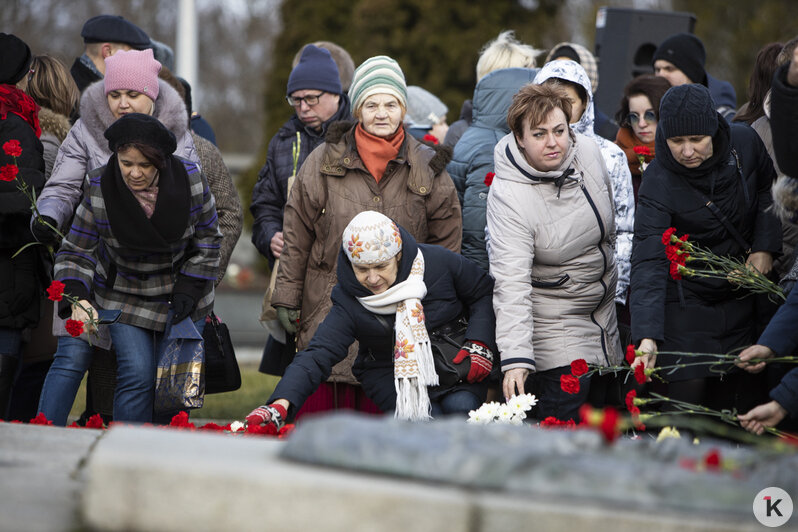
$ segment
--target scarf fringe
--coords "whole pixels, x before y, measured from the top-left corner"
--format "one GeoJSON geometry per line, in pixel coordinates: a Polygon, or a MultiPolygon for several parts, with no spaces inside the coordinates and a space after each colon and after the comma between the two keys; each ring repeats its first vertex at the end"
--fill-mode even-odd
{"type": "Polygon", "coordinates": [[[420,384],[416,378],[395,378],[395,385],[397,398],[394,418],[409,421],[427,421],[432,419],[431,412],[431,405],[426,386],[420,384]]]}

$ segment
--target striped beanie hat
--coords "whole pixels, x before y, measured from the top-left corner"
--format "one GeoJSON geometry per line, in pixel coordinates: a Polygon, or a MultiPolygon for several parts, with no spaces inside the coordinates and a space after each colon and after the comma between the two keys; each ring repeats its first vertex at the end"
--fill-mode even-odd
{"type": "Polygon", "coordinates": [[[375,56],[364,61],[355,71],[349,91],[349,96],[354,114],[358,111],[368,97],[375,94],[389,94],[395,96],[399,101],[403,108],[407,109],[407,90],[405,78],[400,66],[395,60],[387,56],[375,56]]]}

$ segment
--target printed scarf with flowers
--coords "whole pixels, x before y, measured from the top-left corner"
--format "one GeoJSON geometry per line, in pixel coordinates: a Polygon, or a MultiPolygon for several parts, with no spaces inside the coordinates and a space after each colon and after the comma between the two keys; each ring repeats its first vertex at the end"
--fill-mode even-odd
{"type": "Polygon", "coordinates": [[[394,378],[397,395],[395,417],[399,419],[414,421],[427,420],[431,418],[431,405],[426,386],[434,386],[439,384],[421,302],[427,291],[423,278],[425,267],[423,253],[419,250],[412,264],[411,271],[406,280],[399,283],[380,294],[357,298],[363,307],[372,312],[384,315],[395,314],[394,378]]]}
{"type": "Polygon", "coordinates": [[[0,84],[0,119],[5,120],[8,113],[14,113],[22,118],[33,128],[36,133],[37,138],[41,136],[41,131],[38,114],[39,112],[39,107],[32,98],[12,85],[4,84],[0,84]]]}

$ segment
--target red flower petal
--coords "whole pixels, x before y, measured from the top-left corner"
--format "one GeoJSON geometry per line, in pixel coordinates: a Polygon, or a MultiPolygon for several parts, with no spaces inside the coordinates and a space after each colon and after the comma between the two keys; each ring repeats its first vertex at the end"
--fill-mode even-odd
{"type": "Polygon", "coordinates": [[[708,470],[712,470],[716,471],[721,468],[721,458],[720,453],[718,449],[711,449],[704,458],[704,462],[708,470]]]}
{"type": "Polygon", "coordinates": [[[645,371],[643,365],[644,364],[640,364],[635,367],[634,374],[634,376],[636,380],[639,384],[643,384],[646,382],[646,378],[645,371]]]}
{"type": "MultiPolygon", "coordinates": [[[[630,390],[627,394],[625,399],[626,407],[631,413],[633,409],[636,408],[633,402],[637,395],[636,390],[630,390]]],[[[639,414],[639,410],[638,408],[638,412],[639,414]]]]}
{"type": "Polygon", "coordinates": [[[604,416],[601,424],[599,428],[607,443],[612,443],[620,434],[620,430],[619,426],[620,418],[619,413],[613,407],[606,407],[603,411],[604,416]]]}
{"type": "Polygon", "coordinates": [[[579,392],[580,386],[578,378],[573,375],[561,375],[560,379],[561,389],[565,392],[571,394],[575,394],[579,392]]]}
{"type": "Polygon", "coordinates": [[[636,357],[635,352],[635,348],[633,344],[629,344],[626,349],[626,355],[625,360],[626,358],[627,363],[631,365],[634,361],[636,357]]]}
{"type": "Polygon", "coordinates": [[[424,141],[437,145],[439,144],[439,140],[433,135],[429,134],[425,134],[422,139],[424,141]]]}
{"type": "Polygon", "coordinates": [[[18,173],[18,169],[17,165],[13,164],[5,164],[0,170],[0,181],[5,181],[9,182],[15,180],[18,173]]]}
{"type": "Polygon", "coordinates": [[[662,241],[663,245],[667,245],[671,242],[671,237],[676,231],[675,227],[670,227],[663,233],[662,237],[662,241]]]}
{"type": "Polygon", "coordinates": [[[63,297],[65,286],[62,282],[57,280],[53,280],[51,284],[47,289],[48,298],[53,301],[61,301],[63,297]]]}
{"type": "Polygon", "coordinates": [[[86,428],[96,429],[100,429],[104,428],[104,423],[101,414],[93,414],[88,420],[86,424],[86,428]]]}
{"type": "Polygon", "coordinates": [[[669,272],[671,276],[674,280],[682,280],[682,276],[680,272],[679,271],[680,264],[675,262],[671,262],[669,269],[669,272]]]}
{"type": "Polygon", "coordinates": [[[44,413],[40,412],[35,418],[31,419],[29,423],[33,425],[53,425],[53,422],[47,419],[44,413]]]}
{"type": "Polygon", "coordinates": [[[66,331],[73,337],[77,337],[81,335],[83,331],[84,327],[84,323],[78,320],[68,319],[65,324],[66,331]]]}
{"type": "Polygon", "coordinates": [[[22,154],[22,149],[19,140],[13,139],[8,141],[3,144],[3,149],[6,155],[13,157],[18,157],[22,154]]]}
{"type": "Polygon", "coordinates": [[[495,172],[488,172],[485,177],[484,182],[486,186],[490,187],[495,176],[495,172]]]}
{"type": "Polygon", "coordinates": [[[588,365],[584,359],[578,359],[573,361],[572,361],[570,365],[572,374],[576,377],[581,376],[588,372],[588,365]]]}

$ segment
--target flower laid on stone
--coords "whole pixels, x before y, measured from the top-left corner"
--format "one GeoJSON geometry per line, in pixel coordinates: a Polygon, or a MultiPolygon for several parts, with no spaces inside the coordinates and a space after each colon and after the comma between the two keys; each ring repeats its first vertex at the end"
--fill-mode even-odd
{"type": "Polygon", "coordinates": [[[684,276],[698,278],[723,279],[736,286],[758,294],[765,294],[782,302],[786,300],[783,289],[752,266],[739,259],[717,255],[690,241],[688,235],[677,237],[675,227],[670,227],[662,234],[662,243],[666,246],[665,253],[670,263],[669,269],[671,277],[675,280],[681,280],[684,276]],[[687,266],[692,262],[696,263],[701,267],[687,266]]]}
{"type": "Polygon", "coordinates": [[[476,410],[470,411],[467,422],[473,424],[488,424],[493,422],[505,424],[521,425],[526,417],[526,412],[539,402],[536,397],[532,394],[513,395],[506,403],[501,403],[495,402],[485,403],[476,410]]]}
{"type": "Polygon", "coordinates": [[[540,426],[545,428],[549,428],[553,427],[569,429],[572,428],[576,428],[577,426],[573,419],[565,421],[560,420],[553,416],[549,416],[540,422],[540,426]]]}
{"type": "Polygon", "coordinates": [[[656,442],[659,443],[666,439],[673,438],[678,439],[682,438],[679,432],[675,427],[668,426],[664,426],[660,431],[656,439],[656,442]]]}
{"type": "MultiPolygon", "coordinates": [[[[281,439],[287,437],[295,428],[295,424],[287,424],[278,430],[272,425],[261,427],[246,427],[243,422],[235,421],[224,426],[211,422],[199,427],[189,421],[189,415],[185,412],[180,412],[171,419],[170,425],[158,426],[146,422],[142,426],[148,427],[167,428],[192,431],[196,430],[229,433],[238,433],[248,435],[259,435],[274,436],[281,439]]],[[[111,426],[124,423],[118,422],[111,422],[109,426],[105,425],[100,414],[95,414],[89,418],[85,426],[81,426],[74,422],[66,428],[107,429],[111,426]]],[[[53,425],[52,421],[48,420],[43,413],[39,413],[36,417],[30,420],[29,424],[38,425],[53,425]]],[[[19,423],[17,420],[9,423],[19,423]]]]}

